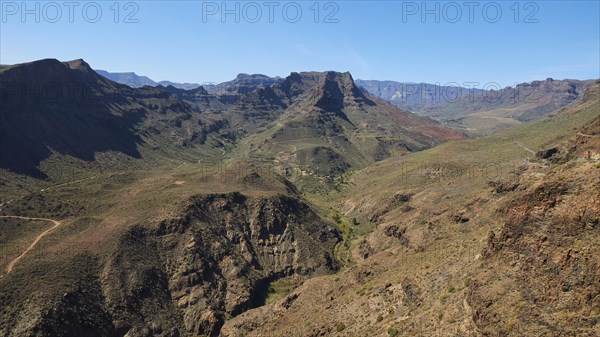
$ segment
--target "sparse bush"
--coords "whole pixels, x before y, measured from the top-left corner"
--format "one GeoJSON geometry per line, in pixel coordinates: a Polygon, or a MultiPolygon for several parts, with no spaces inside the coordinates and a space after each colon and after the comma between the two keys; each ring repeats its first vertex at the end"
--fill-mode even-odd
{"type": "Polygon", "coordinates": [[[383,320],[383,316],[380,314],[379,313],[376,319],[377,322],[381,322],[383,320]]]}

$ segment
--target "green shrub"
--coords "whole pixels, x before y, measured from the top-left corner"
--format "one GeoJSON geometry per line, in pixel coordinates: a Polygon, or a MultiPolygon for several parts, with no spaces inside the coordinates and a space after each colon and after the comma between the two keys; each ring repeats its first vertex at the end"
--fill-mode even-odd
{"type": "Polygon", "coordinates": [[[333,219],[338,225],[341,224],[341,215],[336,211],[335,211],[332,216],[333,219]]]}
{"type": "Polygon", "coordinates": [[[346,327],[344,323],[340,322],[336,324],[336,330],[337,332],[341,332],[341,331],[345,330],[346,327]]]}
{"type": "Polygon", "coordinates": [[[388,335],[392,337],[393,337],[397,336],[399,332],[396,328],[392,327],[389,327],[387,331],[388,335]]]}

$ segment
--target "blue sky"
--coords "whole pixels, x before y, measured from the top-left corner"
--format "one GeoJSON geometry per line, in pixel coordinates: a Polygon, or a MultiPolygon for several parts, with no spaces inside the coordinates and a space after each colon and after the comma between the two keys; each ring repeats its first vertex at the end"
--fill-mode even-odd
{"type": "Polygon", "coordinates": [[[504,86],[548,77],[586,79],[600,77],[600,9],[598,1],[528,1],[524,2],[504,1],[441,2],[431,1],[320,1],[316,7],[314,1],[229,1],[221,8],[222,1],[120,1],[117,12],[114,1],[78,2],[73,8],[63,2],[30,1],[21,9],[21,1],[2,1],[0,8],[0,64],[11,64],[46,58],[65,60],[83,58],[95,68],[116,72],[133,71],[156,80],[169,80],[181,82],[219,82],[231,79],[239,72],[286,76],[293,71],[324,70],[350,71],[354,78],[438,83],[442,84],[472,82],[487,83],[494,82],[504,86]],[[221,18],[223,8],[235,13],[221,18]],[[98,6],[103,14],[96,15],[98,6]],[[23,18],[24,9],[30,10],[23,18]]]}

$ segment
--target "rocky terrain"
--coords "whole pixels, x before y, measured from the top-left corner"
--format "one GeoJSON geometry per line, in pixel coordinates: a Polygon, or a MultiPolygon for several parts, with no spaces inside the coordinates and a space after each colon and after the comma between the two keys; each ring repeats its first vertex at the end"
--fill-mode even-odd
{"type": "MultiPolygon", "coordinates": [[[[483,252],[486,258],[482,269],[476,276],[467,300],[474,308],[474,319],[483,336],[498,336],[530,334],[535,335],[593,336],[600,333],[599,315],[600,285],[598,281],[599,264],[597,247],[600,219],[600,183],[597,160],[598,140],[600,116],[579,130],[574,139],[557,148],[553,156],[561,158],[541,178],[531,179],[526,171],[517,179],[510,182],[512,188],[525,191],[514,198],[501,212],[505,222],[499,233],[490,232],[487,245],[483,252]]],[[[600,86],[596,84],[586,92],[586,104],[596,101],[594,109],[598,109],[597,103],[600,96],[600,86]]],[[[546,157],[547,151],[541,151],[537,156],[546,157]]]]}
{"type": "MultiPolygon", "coordinates": [[[[396,154],[421,150],[445,141],[465,138],[461,133],[441,126],[437,123],[389,105],[383,101],[367,95],[356,86],[350,74],[332,72],[320,73],[293,73],[282,82],[271,86],[269,90],[258,91],[267,97],[260,97],[261,107],[263,101],[269,102],[269,108],[261,108],[263,112],[274,111],[280,116],[273,123],[265,125],[264,130],[249,137],[244,150],[251,154],[279,157],[279,164],[290,172],[296,172],[304,176],[333,177],[353,167],[363,167],[368,164],[396,154]]],[[[239,110],[250,110],[245,107],[239,110]]]]}
{"type": "Polygon", "coordinates": [[[182,89],[171,85],[135,88],[103,78],[82,60],[69,61],[43,60],[0,68],[1,93],[0,184],[0,336],[420,336],[595,336],[599,335],[598,226],[600,219],[600,138],[599,83],[590,83],[584,93],[566,83],[543,82],[551,98],[537,108],[534,120],[473,139],[434,120],[400,109],[358,87],[349,72],[294,72],[282,80],[256,75],[239,75],[222,95],[209,88],[182,89]]]}
{"type": "MultiPolygon", "coordinates": [[[[293,334],[308,336],[594,336],[599,333],[598,312],[598,263],[596,245],[600,215],[598,161],[579,149],[596,140],[600,87],[597,83],[586,92],[586,101],[563,114],[570,117],[554,121],[559,125],[575,115],[587,115],[586,120],[574,132],[568,129],[563,142],[549,141],[550,145],[557,145],[556,160],[545,157],[546,149],[526,161],[518,160],[506,166],[508,175],[474,175],[471,169],[437,178],[420,169],[421,183],[415,184],[415,175],[402,179],[409,172],[400,170],[387,174],[389,167],[398,167],[398,160],[368,169],[353,179],[357,187],[339,196],[344,215],[375,223],[375,229],[353,245],[351,251],[356,264],[333,276],[317,277],[297,288],[282,301],[249,311],[227,322],[221,331],[224,336],[276,336],[293,334]],[[586,142],[582,143],[580,130],[587,130],[586,142]],[[375,184],[382,180],[387,189],[381,189],[375,184]]],[[[531,141],[543,134],[542,123],[532,125],[523,141],[531,141]]],[[[425,164],[429,156],[417,154],[425,164]]],[[[452,146],[448,146],[440,152],[452,151],[452,146]]],[[[500,165],[495,170],[504,170],[500,165]]]]}
{"type": "Polygon", "coordinates": [[[182,335],[194,336],[200,334],[215,336],[226,319],[263,303],[269,283],[276,279],[295,275],[302,277],[332,272],[339,268],[331,252],[340,238],[336,229],[322,220],[304,203],[297,199],[280,195],[263,198],[250,197],[237,193],[195,196],[185,202],[178,216],[161,221],[156,229],[149,233],[135,226],[124,238],[114,259],[110,260],[104,272],[108,296],[114,321],[122,322],[123,326],[115,326],[118,331],[143,331],[150,322],[154,324],[170,314],[179,319],[157,327],[162,331],[178,331],[182,335]],[[163,307],[164,312],[156,311],[156,295],[141,301],[136,294],[136,289],[161,295],[165,300],[158,308],[163,307]]]}
{"type": "MultiPolygon", "coordinates": [[[[341,239],[338,229],[322,218],[292,190],[289,195],[279,193],[258,195],[235,192],[191,195],[169,208],[164,216],[146,224],[133,222],[111,234],[100,250],[93,253],[83,249],[79,253],[64,256],[59,263],[68,263],[69,273],[74,280],[61,284],[45,283],[44,279],[35,281],[16,292],[6,285],[28,276],[17,271],[0,280],[4,285],[1,295],[6,306],[2,309],[2,336],[36,335],[41,336],[147,336],[216,336],[225,320],[264,303],[268,286],[272,281],[286,277],[294,277],[299,281],[311,276],[335,272],[340,266],[333,254],[334,247],[341,239]],[[38,296],[32,300],[18,295],[33,290],[38,296]]],[[[88,227],[88,236],[98,237],[106,227],[88,227]]],[[[51,261],[55,273],[62,267],[51,261]]],[[[33,266],[42,261],[32,260],[33,266]]]]}

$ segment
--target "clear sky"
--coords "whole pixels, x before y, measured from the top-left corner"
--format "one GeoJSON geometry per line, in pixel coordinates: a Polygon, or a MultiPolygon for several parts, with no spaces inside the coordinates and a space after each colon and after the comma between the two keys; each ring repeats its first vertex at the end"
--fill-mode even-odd
{"type": "Polygon", "coordinates": [[[326,70],[350,71],[354,78],[438,83],[495,82],[503,86],[547,77],[587,79],[600,77],[600,1],[528,1],[516,3],[512,1],[458,1],[454,2],[416,1],[320,1],[315,7],[315,1],[229,1],[222,7],[223,1],[119,1],[115,7],[115,1],[27,2],[24,9],[21,1],[2,1],[0,8],[0,64],[12,64],[47,58],[66,60],[83,58],[95,68],[116,72],[132,71],[156,80],[168,80],[180,82],[220,82],[234,78],[239,73],[260,73],[272,76],[286,76],[293,71],[326,70]]]}

